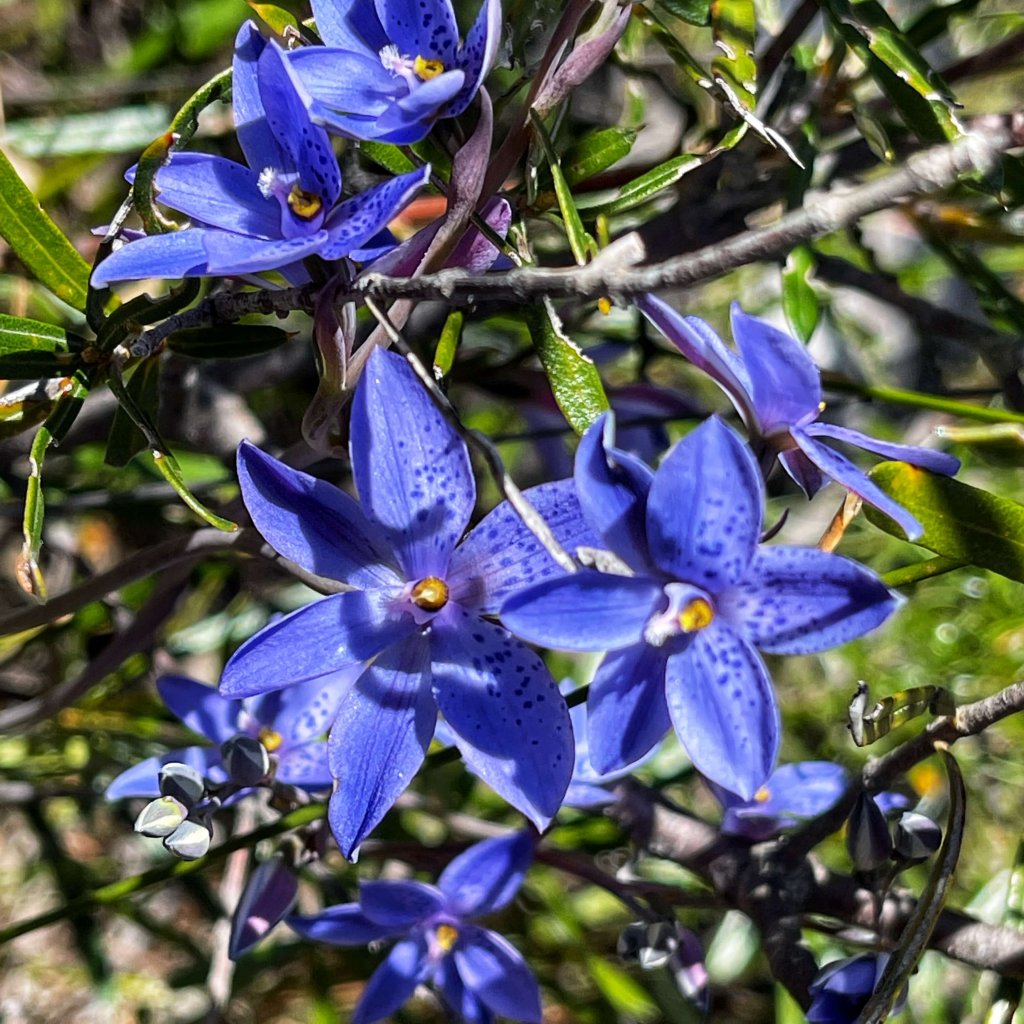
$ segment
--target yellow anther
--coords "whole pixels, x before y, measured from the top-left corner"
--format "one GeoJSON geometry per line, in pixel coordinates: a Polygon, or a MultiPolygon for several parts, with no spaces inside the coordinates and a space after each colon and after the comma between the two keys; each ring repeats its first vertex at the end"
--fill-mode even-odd
{"type": "Polygon", "coordinates": [[[450,952],[459,937],[459,931],[454,927],[447,924],[442,924],[436,930],[436,939],[438,947],[445,953],[450,952]]]}
{"type": "Polygon", "coordinates": [[[283,740],[281,734],[268,727],[262,727],[258,734],[258,739],[268,752],[272,753],[281,747],[283,740]]]}
{"type": "Polygon", "coordinates": [[[703,629],[710,625],[714,618],[714,612],[708,601],[703,598],[695,598],[688,603],[680,613],[678,619],[681,629],[686,633],[692,633],[703,629]]]}
{"type": "Polygon", "coordinates": [[[446,605],[449,597],[449,591],[446,583],[437,577],[429,576],[416,583],[411,592],[412,602],[425,611],[438,611],[446,605]]]}
{"type": "Polygon", "coordinates": [[[825,401],[820,401],[818,405],[818,410],[819,414],[825,411],[827,404],[825,401]]]}
{"type": "Polygon", "coordinates": [[[771,798],[771,794],[767,786],[763,786],[754,794],[754,801],[758,803],[765,803],[771,798]]]}
{"type": "Polygon", "coordinates": [[[418,55],[414,61],[413,70],[415,75],[423,81],[428,81],[442,74],[445,70],[443,62],[436,59],[425,58],[418,55]]]}
{"type": "Polygon", "coordinates": [[[597,301],[597,307],[602,314],[606,316],[610,314],[612,308],[612,304],[610,299],[606,297],[600,297],[597,301]]]}
{"type": "Polygon", "coordinates": [[[295,215],[306,220],[311,219],[321,211],[323,203],[319,195],[304,190],[296,183],[291,189],[287,197],[287,204],[295,215]]]}

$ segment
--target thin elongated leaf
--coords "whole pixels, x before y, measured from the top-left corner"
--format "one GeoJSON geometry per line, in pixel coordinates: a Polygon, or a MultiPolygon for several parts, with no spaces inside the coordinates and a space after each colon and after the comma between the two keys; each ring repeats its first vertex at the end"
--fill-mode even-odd
{"type": "MultiPolygon", "coordinates": [[[[924,526],[924,533],[917,543],[949,559],[985,568],[1012,579],[1024,582],[1024,506],[1017,503],[949,478],[900,462],[884,462],[874,467],[868,475],[878,486],[912,513],[924,526]]],[[[903,535],[901,529],[887,517],[871,507],[865,506],[865,514],[874,525],[897,536],[903,535]]]]}
{"type": "Polygon", "coordinates": [[[87,289],[90,267],[59,228],[41,208],[4,153],[0,150],[0,233],[33,277],[78,311],[85,311],[87,289]]]}
{"type": "Polygon", "coordinates": [[[532,340],[547,376],[557,403],[566,419],[578,434],[582,434],[609,405],[596,365],[565,335],[558,317],[549,299],[545,298],[541,305],[529,308],[529,318],[532,340]]]}
{"type": "Polygon", "coordinates": [[[753,55],[756,30],[756,14],[753,0],[714,0],[710,9],[710,17],[716,52],[712,60],[712,72],[716,78],[725,82],[728,88],[744,108],[752,113],[756,104],[757,68],[753,55]]]}
{"type": "Polygon", "coordinates": [[[72,345],[79,346],[83,343],[82,339],[55,325],[15,316],[0,314],[0,354],[4,355],[27,351],[50,352],[67,352],[72,345]]]}
{"type": "Polygon", "coordinates": [[[154,136],[165,130],[171,111],[161,103],[117,108],[99,113],[75,114],[18,121],[7,124],[7,142],[12,149],[28,157],[37,158],[107,153],[136,153],[147,145],[154,136]]]}
{"type": "Polygon", "coordinates": [[[24,351],[0,354],[0,380],[29,380],[67,377],[82,364],[79,354],[66,352],[24,351]]]}
{"type": "Polygon", "coordinates": [[[531,117],[536,135],[540,141],[548,160],[558,204],[566,231],[567,239],[577,265],[582,265],[587,262],[589,254],[596,249],[596,245],[585,230],[570,189],[563,175],[560,164],[542,120],[531,110],[531,117]]]}
{"type": "Polygon", "coordinates": [[[274,349],[286,343],[291,336],[288,331],[274,325],[260,324],[237,324],[207,328],[194,328],[179,331],[169,336],[166,346],[172,351],[195,358],[240,358],[260,354],[274,349]]]}
{"type": "Polygon", "coordinates": [[[636,129],[613,127],[586,134],[579,142],[572,146],[562,160],[562,172],[568,185],[572,186],[588,180],[602,172],[630,153],[638,134],[636,129]]]}
{"type": "Polygon", "coordinates": [[[876,0],[822,0],[824,6],[848,44],[867,66],[868,71],[892,102],[907,125],[926,141],[952,140],[962,135],[963,130],[954,113],[955,101],[948,87],[876,0]]]}
{"type": "Polygon", "coordinates": [[[610,216],[628,211],[654,198],[668,189],[688,173],[703,164],[703,158],[692,154],[684,154],[668,160],[622,186],[611,199],[599,200],[590,200],[583,196],[577,203],[577,207],[587,212],[588,216],[610,216]]]}
{"type": "Polygon", "coordinates": [[[392,174],[399,175],[416,169],[417,165],[397,146],[373,141],[360,141],[358,145],[359,150],[375,163],[392,174]]]}
{"type": "Polygon", "coordinates": [[[890,956],[874,991],[858,1018],[858,1024],[870,1024],[885,1020],[922,956],[949,894],[962,845],[966,810],[966,791],[962,775],[955,759],[948,749],[940,749],[940,753],[947,771],[949,795],[949,808],[943,840],[927,883],[906,925],[896,948],[890,956]]]}
{"type": "Polygon", "coordinates": [[[29,460],[30,471],[27,484],[23,518],[23,547],[17,563],[17,578],[21,587],[41,602],[47,599],[47,587],[39,564],[45,508],[41,478],[44,459],[53,438],[45,423],[37,432],[30,449],[29,460]]]}
{"type": "Polygon", "coordinates": [[[446,319],[435,352],[433,363],[433,371],[436,378],[442,378],[450,373],[461,338],[464,319],[464,313],[460,310],[452,310],[446,319]]]}
{"type": "MultiPolygon", "coordinates": [[[[122,467],[147,447],[147,437],[120,403],[114,416],[109,435],[104,460],[109,466],[122,467]]],[[[155,423],[158,418],[160,358],[149,358],[138,365],[126,381],[125,388],[140,409],[155,423]]]]}

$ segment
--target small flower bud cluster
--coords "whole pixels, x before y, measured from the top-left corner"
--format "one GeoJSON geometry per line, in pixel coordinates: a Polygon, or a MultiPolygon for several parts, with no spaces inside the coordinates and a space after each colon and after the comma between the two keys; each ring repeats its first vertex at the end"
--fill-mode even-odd
{"type": "Polygon", "coordinates": [[[882,794],[877,800],[861,792],[849,816],[847,826],[847,848],[856,871],[866,873],[879,872],[884,869],[895,873],[927,859],[939,848],[942,835],[940,827],[929,817],[921,813],[904,809],[905,801],[894,794],[882,794]]]}
{"type": "Polygon", "coordinates": [[[135,830],[144,836],[162,839],[166,849],[183,860],[195,860],[205,855],[212,841],[212,819],[223,805],[226,798],[243,790],[266,784],[272,780],[274,760],[260,741],[244,734],[237,734],[221,745],[221,758],[228,781],[221,783],[210,780],[194,768],[182,762],[169,762],[161,767],[159,773],[160,796],[147,804],[135,820],[135,830]]]}

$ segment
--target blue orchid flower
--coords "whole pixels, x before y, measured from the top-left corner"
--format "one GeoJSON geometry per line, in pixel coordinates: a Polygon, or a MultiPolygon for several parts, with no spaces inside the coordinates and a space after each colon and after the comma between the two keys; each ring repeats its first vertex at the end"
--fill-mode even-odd
{"type": "MultiPolygon", "coordinates": [[[[812,1001],[807,1013],[807,1021],[811,1024],[852,1024],[859,1019],[862,1011],[876,988],[889,959],[889,953],[863,953],[853,957],[834,961],[821,970],[809,986],[812,1001]]],[[[906,998],[905,987],[891,1010],[892,1014],[899,1013],[906,998]]]]}
{"type": "Polygon", "coordinates": [[[157,682],[157,689],[165,705],[191,730],[207,738],[214,746],[197,745],[174,750],[142,761],[118,775],[107,788],[105,796],[110,800],[132,797],[156,797],[160,795],[159,772],[163,765],[174,762],[184,763],[215,783],[227,781],[219,746],[238,734],[258,739],[277,760],[276,779],[283,783],[309,790],[324,790],[332,784],[324,735],[336,710],[331,690],[320,682],[246,701],[225,699],[216,689],[198,681],[179,676],[163,676],[157,682]]]}
{"type": "Polygon", "coordinates": [[[129,242],[102,262],[91,277],[95,288],[120,280],[246,274],[278,269],[294,284],[309,280],[301,261],[307,257],[371,259],[381,254],[385,227],[429,179],[429,166],[409,172],[339,203],[342,177],[325,129],[311,123],[303,97],[278,45],[264,41],[252,23],[246,23],[238,33],[233,63],[233,109],[238,138],[249,167],[210,154],[178,152],[155,175],[160,202],[192,219],[191,227],[129,242]]]}
{"type": "Polygon", "coordinates": [[[476,20],[462,43],[451,0],[312,0],[317,30],[327,46],[296,49],[288,57],[310,96],[310,113],[314,120],[345,136],[406,145],[424,139],[435,119],[462,114],[476,94],[495,59],[501,26],[500,0],[483,0],[476,20]]]}
{"type": "Polygon", "coordinates": [[[496,1014],[516,1020],[541,1024],[541,1005],[538,984],[519,952],[501,935],[469,922],[505,907],[515,896],[532,861],[534,840],[528,833],[521,832],[479,842],[451,861],[434,886],[416,881],[362,881],[358,902],[333,906],[314,916],[288,918],[288,924],[304,938],[345,946],[357,946],[384,939],[401,937],[369,981],[349,1024],[370,1024],[396,1011],[422,982],[433,981],[450,1010],[468,1024],[491,1024],[496,1014]]]}
{"type": "Polygon", "coordinates": [[[568,650],[609,651],[592,681],[589,696],[589,756],[598,773],[615,771],[642,758],[672,725],[700,773],[749,800],[772,771],[779,741],[778,709],[768,672],[758,653],[811,653],[851,640],[885,621],[899,601],[871,572],[846,558],[814,549],[759,545],[763,522],[763,485],[754,457],[733,432],[713,416],[669,451],[656,474],[634,457],[613,447],[613,419],[606,414],[585,433],[577,453],[575,476],[582,511],[616,559],[607,572],[588,570],[544,582],[513,595],[500,610],[503,623],[531,642],[568,650]]]}
{"type": "Polygon", "coordinates": [[[710,781],[709,786],[725,811],[720,829],[722,833],[760,842],[773,837],[783,830],[794,827],[825,812],[837,802],[846,789],[848,777],[844,767],[829,761],[806,761],[782,765],[774,771],[752,799],[746,800],[710,781]]]}
{"type": "MultiPolygon", "coordinates": [[[[493,511],[459,544],[475,504],[476,492],[467,449],[399,355],[375,350],[354,395],[350,431],[351,468],[362,505],[333,486],[289,468],[246,442],[239,449],[238,468],[244,500],[257,529],[277,551],[318,575],[346,583],[350,590],[321,599],[275,622],[240,647],[225,668],[220,691],[231,698],[262,693],[355,667],[361,675],[345,691],[329,738],[330,764],[338,783],[328,810],[331,826],[344,853],[349,857],[411,781],[433,737],[440,709],[469,768],[542,828],[557,810],[573,770],[572,733],[566,704],[538,655],[489,619],[512,590],[558,573],[559,568],[506,502],[493,511]]],[[[590,539],[569,479],[531,489],[527,495],[563,544],[571,548],[590,539]]]]}
{"type": "Polygon", "coordinates": [[[816,422],[824,407],[819,370],[807,351],[797,340],[733,304],[731,314],[732,328],[739,352],[732,351],[705,322],[695,317],[684,317],[655,296],[647,295],[636,301],[639,309],[693,364],[710,375],[731,399],[752,438],[763,444],[767,460],[778,456],[783,468],[810,498],[831,478],[897,522],[912,541],[924,532],[919,522],[845,457],[821,442],[821,438],[851,444],[891,459],[900,460],[937,473],[953,476],[961,466],[959,460],[947,454],[917,446],[885,442],[848,428],[816,422]]]}

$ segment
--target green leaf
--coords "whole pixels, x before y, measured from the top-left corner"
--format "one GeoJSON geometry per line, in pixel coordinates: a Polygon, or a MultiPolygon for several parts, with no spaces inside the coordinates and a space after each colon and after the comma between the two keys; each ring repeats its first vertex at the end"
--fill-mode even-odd
{"type": "Polygon", "coordinates": [[[577,265],[585,264],[591,251],[596,250],[596,245],[584,229],[581,219],[570,189],[563,175],[560,164],[542,120],[532,109],[530,115],[536,134],[542,145],[549,164],[557,200],[564,224],[569,245],[577,265]]]}
{"type": "Polygon", "coordinates": [[[656,0],[656,4],[670,14],[693,25],[704,26],[710,24],[711,14],[711,0],[656,0]]]}
{"type": "Polygon", "coordinates": [[[246,0],[248,5],[264,23],[270,27],[276,34],[283,35],[288,28],[296,28],[299,24],[299,19],[295,13],[285,9],[280,4],[262,3],[257,0],[246,0]]]}
{"type": "Polygon", "coordinates": [[[388,172],[396,175],[403,174],[416,169],[416,165],[398,146],[371,141],[359,141],[358,146],[359,151],[365,154],[368,158],[388,172]]]}
{"type": "Polygon", "coordinates": [[[568,150],[562,161],[562,172],[568,185],[572,186],[588,180],[602,172],[627,155],[631,151],[638,134],[638,130],[615,127],[590,132],[568,150]]]}
{"type": "Polygon", "coordinates": [[[36,433],[29,454],[30,473],[28,478],[23,516],[23,547],[17,562],[16,575],[22,588],[41,602],[47,599],[47,589],[39,562],[42,540],[41,536],[44,519],[45,505],[41,480],[42,468],[46,453],[54,438],[45,423],[36,433]]]}
{"type": "Polygon", "coordinates": [[[238,324],[205,328],[192,328],[178,331],[168,337],[167,346],[172,351],[194,358],[238,358],[256,355],[275,349],[288,341],[291,335],[284,329],[273,325],[261,324],[238,324]]]}
{"type": "Polygon", "coordinates": [[[868,72],[893,103],[905,123],[925,141],[936,142],[955,139],[964,133],[954,114],[955,101],[948,87],[876,0],[822,0],[823,5],[851,48],[867,66],[868,72]]]}
{"type": "MultiPolygon", "coordinates": [[[[104,461],[108,465],[122,468],[136,455],[147,448],[147,437],[130,416],[123,405],[119,404],[115,413],[108,438],[104,461]]],[[[145,360],[136,367],[125,382],[125,389],[142,412],[154,423],[158,420],[160,358],[156,357],[145,360]]]]}
{"type": "Polygon", "coordinates": [[[640,1022],[652,1021],[660,1017],[659,1008],[642,986],[620,967],[597,955],[587,955],[587,966],[596,985],[611,1006],[618,1014],[640,1022]]]}
{"type": "Polygon", "coordinates": [[[11,148],[27,157],[40,158],[107,153],[136,153],[147,146],[154,136],[165,131],[171,111],[161,103],[117,108],[100,113],[74,114],[16,121],[7,124],[7,141],[11,148]]]}
{"type": "Polygon", "coordinates": [[[582,198],[577,201],[577,207],[586,211],[591,216],[619,214],[641,205],[668,189],[688,173],[702,165],[704,159],[698,155],[684,154],[668,160],[622,186],[611,199],[597,200],[582,198]]]}
{"type": "Polygon", "coordinates": [[[68,353],[37,351],[24,351],[0,354],[0,380],[24,380],[57,378],[69,376],[81,365],[81,357],[75,353],[68,353]]]}
{"type": "Polygon", "coordinates": [[[527,311],[532,340],[547,376],[557,403],[566,419],[578,434],[582,434],[609,405],[599,374],[593,362],[565,335],[557,315],[549,299],[544,298],[541,304],[528,307],[527,311]]]}
{"type": "Polygon", "coordinates": [[[79,311],[84,311],[90,267],[74,248],[68,239],[41,208],[4,153],[0,150],[0,233],[34,278],[46,286],[57,296],[79,311]]]}
{"type": "Polygon", "coordinates": [[[84,344],[82,339],[68,333],[58,326],[16,316],[0,314],[0,354],[9,354],[28,351],[49,352],[67,352],[71,346],[80,347],[84,344]]]}
{"type": "MultiPolygon", "coordinates": [[[[924,534],[916,543],[948,559],[985,568],[1011,579],[1024,582],[1024,505],[957,481],[901,462],[884,462],[874,467],[868,475],[882,490],[914,515],[924,527],[924,534]]],[[[874,525],[896,536],[902,536],[902,530],[885,515],[865,504],[865,515],[874,525]]]]}
{"type": "Polygon", "coordinates": [[[752,113],[756,104],[757,68],[753,55],[756,31],[756,13],[753,0],[713,0],[710,15],[716,51],[712,61],[712,72],[715,77],[726,84],[728,90],[748,112],[752,113]]]}
{"type": "Polygon", "coordinates": [[[451,311],[445,321],[435,352],[433,363],[433,371],[436,377],[442,378],[450,373],[461,338],[464,320],[464,312],[456,309],[451,311]]]}
{"type": "Polygon", "coordinates": [[[820,303],[816,292],[808,281],[816,266],[813,251],[807,245],[801,245],[791,251],[782,270],[782,306],[788,322],[796,337],[806,344],[812,335],[818,323],[820,314],[820,303]]]}

